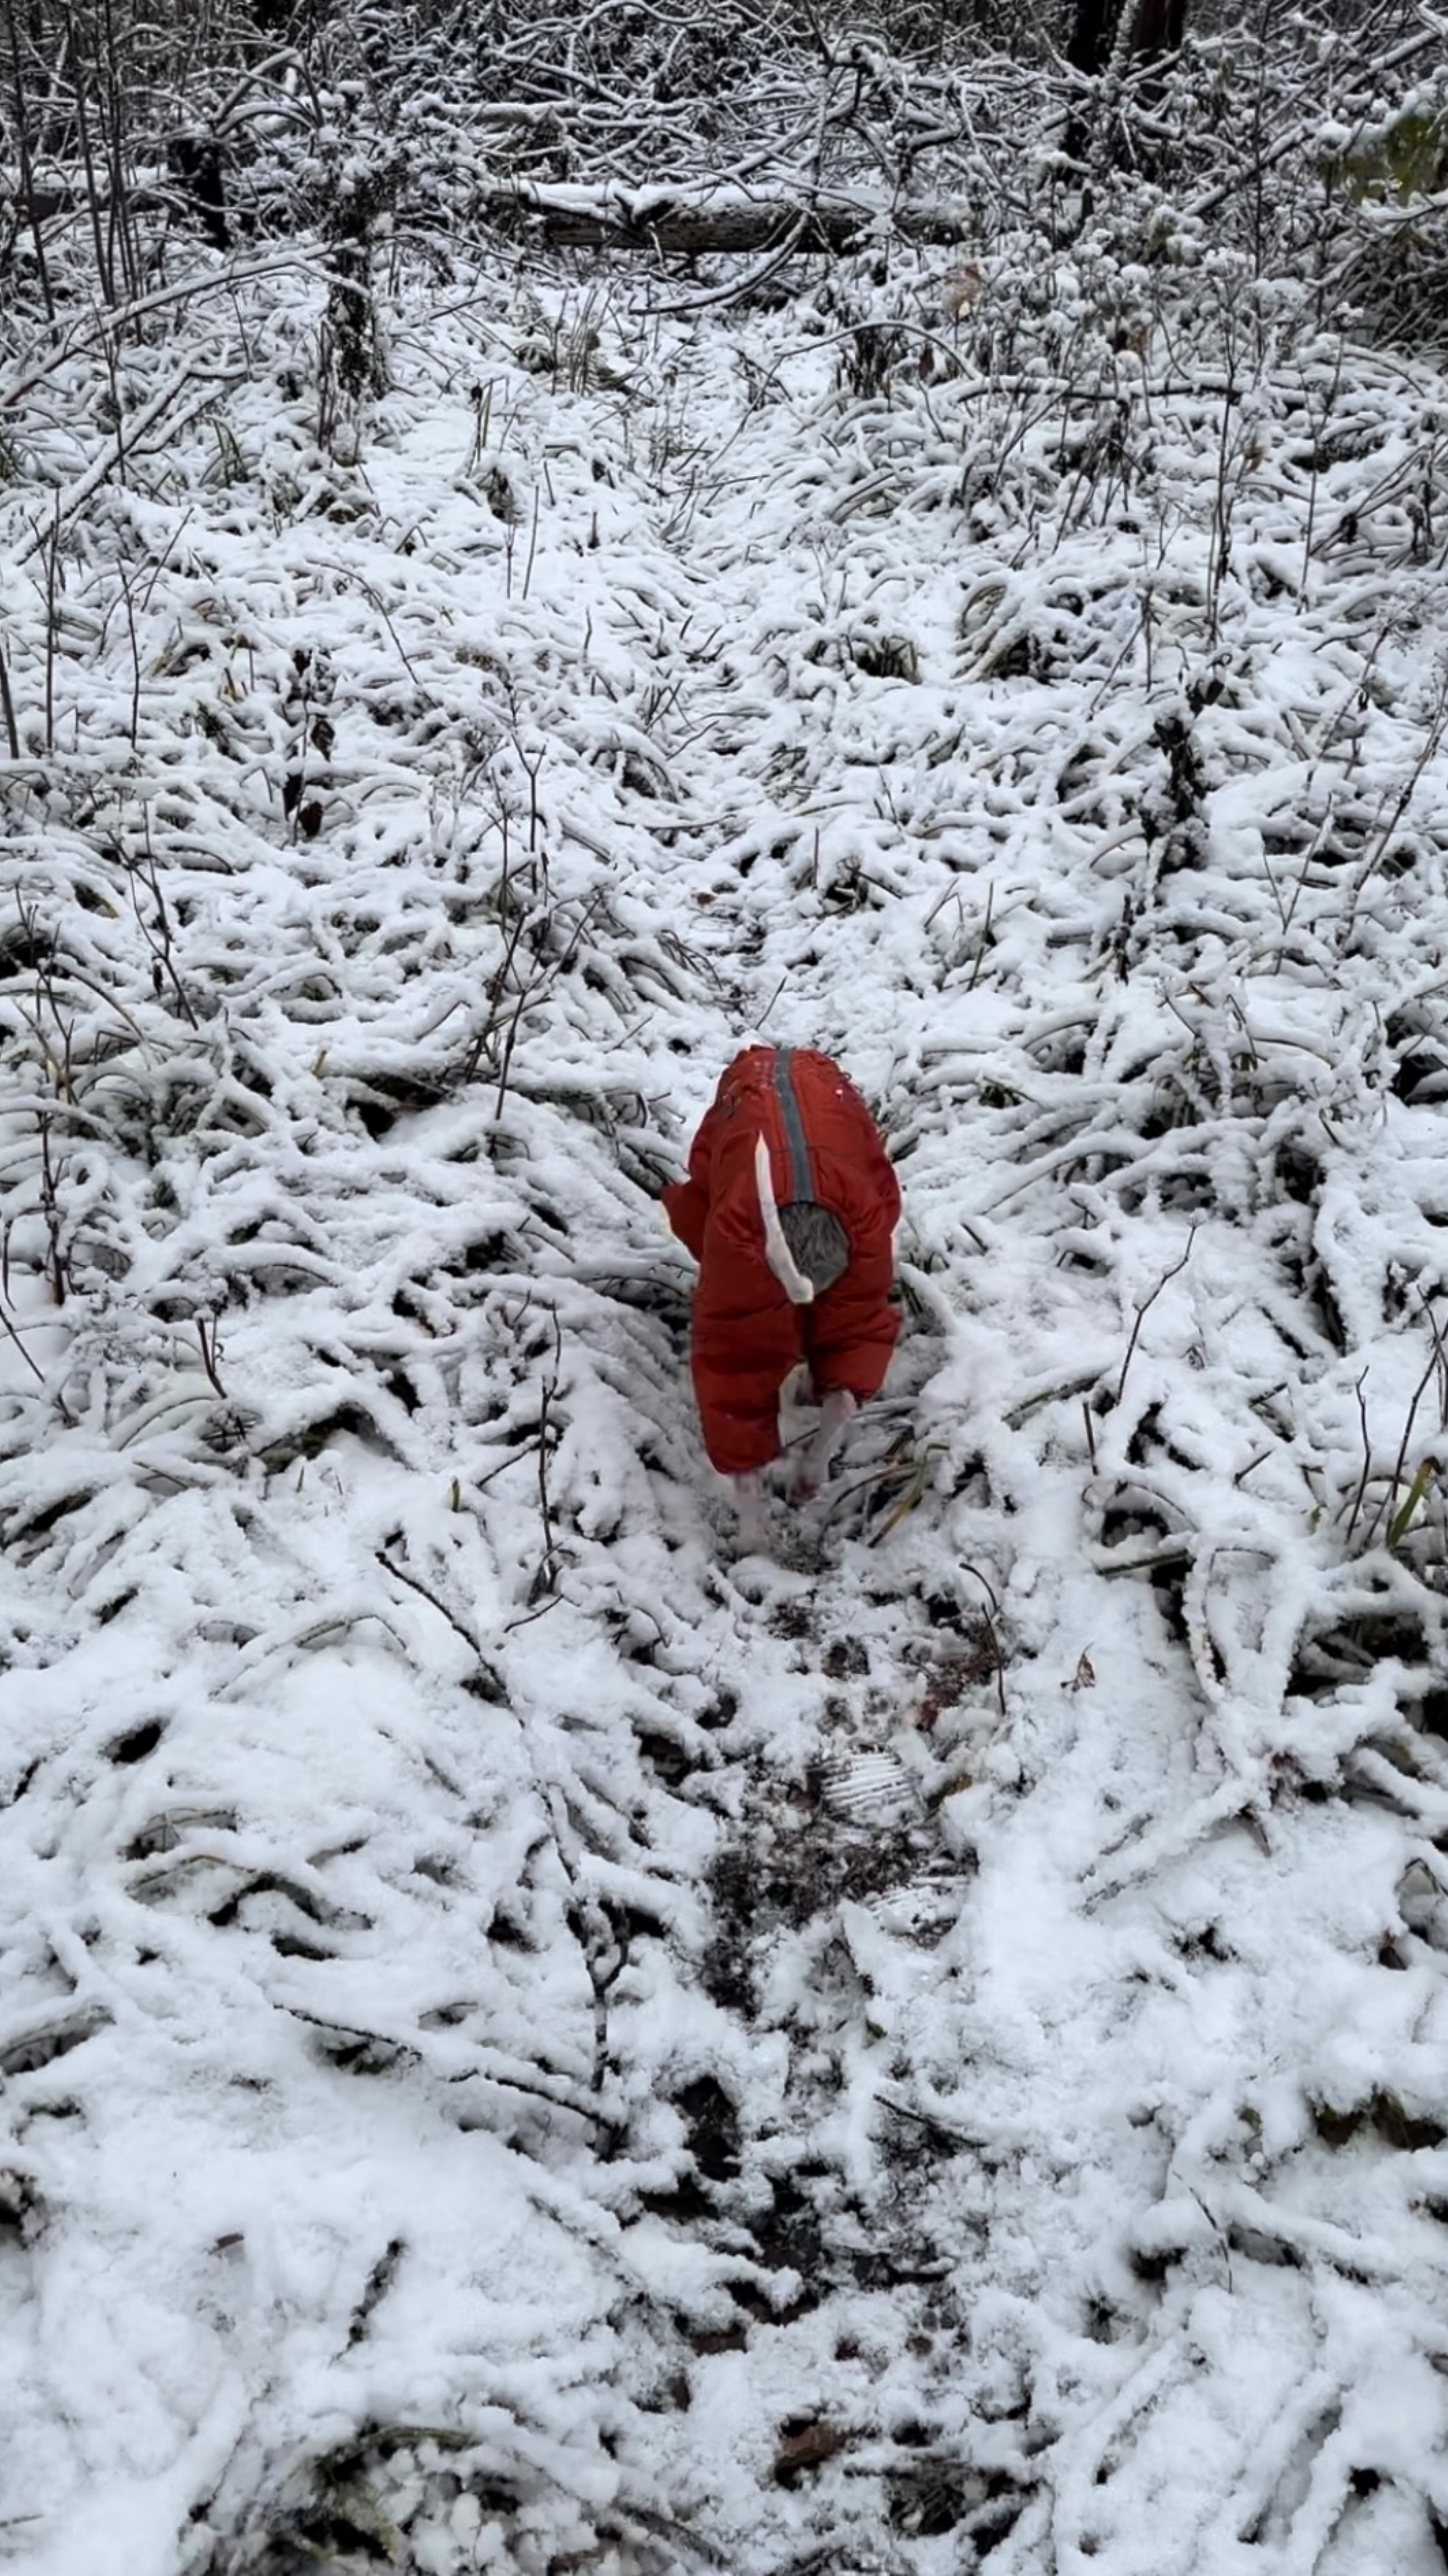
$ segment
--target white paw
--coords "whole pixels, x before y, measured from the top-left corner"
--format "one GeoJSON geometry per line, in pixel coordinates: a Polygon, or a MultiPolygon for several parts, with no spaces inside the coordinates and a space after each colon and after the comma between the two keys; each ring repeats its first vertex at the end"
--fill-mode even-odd
{"type": "Polygon", "coordinates": [[[762,1479],[757,1473],[732,1478],[738,1514],[736,1553],[741,1556],[767,1552],[768,1539],[766,1510],[762,1479]]]}
{"type": "Polygon", "coordinates": [[[843,1442],[849,1423],[858,1409],[857,1401],[848,1391],[838,1390],[825,1397],[818,1429],[812,1438],[799,1449],[790,1465],[787,1488],[790,1500],[797,1503],[810,1500],[827,1480],[834,1460],[843,1442]]]}

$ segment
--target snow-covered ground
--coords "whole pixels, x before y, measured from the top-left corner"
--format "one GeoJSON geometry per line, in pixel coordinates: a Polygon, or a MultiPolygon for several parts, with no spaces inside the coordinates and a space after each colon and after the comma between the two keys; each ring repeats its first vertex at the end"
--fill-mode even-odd
{"type": "Polygon", "coordinates": [[[5,1035],[0,1811],[0,2557],[39,2576],[279,2576],[314,2565],[856,2576],[1434,2576],[1448,2550],[1448,1781],[1443,1508],[1448,1060],[1442,377],[1334,343],[1222,261],[1107,311],[1064,262],[1027,314],[1003,279],[955,334],[925,257],[752,310],[620,268],[495,269],[474,289],[398,288],[389,394],[317,445],[316,286],[283,273],[198,302],[119,372],[80,354],[15,399],[0,503],[5,652],[21,757],[2,763],[5,1035]],[[901,1173],[907,1336],[826,1497],[744,1564],[698,1442],[685,1371],[689,1270],[656,1205],[727,1057],[753,1034],[837,1051],[875,1105],[901,1173]]]}

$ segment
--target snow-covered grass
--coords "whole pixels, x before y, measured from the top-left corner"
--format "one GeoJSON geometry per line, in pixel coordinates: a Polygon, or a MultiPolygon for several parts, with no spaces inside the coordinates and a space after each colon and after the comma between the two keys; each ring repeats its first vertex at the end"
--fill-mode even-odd
{"type": "Polygon", "coordinates": [[[0,517],[15,755],[4,763],[3,1749],[0,1753],[0,2370],[10,2393],[0,2548],[37,2576],[284,2576],[332,2553],[346,2566],[1079,2576],[1432,2576],[1444,2547],[1448,1666],[1443,1635],[1445,897],[1442,376],[1328,337],[1305,298],[1207,256],[1176,272],[1063,261],[1028,305],[1006,252],[957,333],[926,264],[859,265],[770,309],[687,303],[619,267],[489,272],[471,297],[414,281],[390,317],[391,392],[317,442],[319,285],[259,276],[105,366],[76,355],[11,406],[0,517]],[[902,1174],[907,1331],[893,1380],[812,1516],[776,1517],[777,1564],[735,1567],[686,1389],[687,1266],[655,1203],[729,1054],[753,1033],[835,1049],[874,1101],[902,1174]]]}

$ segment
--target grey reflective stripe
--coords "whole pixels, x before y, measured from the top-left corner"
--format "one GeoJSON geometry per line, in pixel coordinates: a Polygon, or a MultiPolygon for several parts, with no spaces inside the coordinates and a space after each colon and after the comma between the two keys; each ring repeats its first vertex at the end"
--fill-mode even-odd
{"type": "Polygon", "coordinates": [[[775,1054],[773,1080],[779,1101],[790,1167],[790,1177],[786,1201],[810,1201],[816,1196],[808,1146],[791,1071],[791,1048],[778,1048],[775,1054]]]}

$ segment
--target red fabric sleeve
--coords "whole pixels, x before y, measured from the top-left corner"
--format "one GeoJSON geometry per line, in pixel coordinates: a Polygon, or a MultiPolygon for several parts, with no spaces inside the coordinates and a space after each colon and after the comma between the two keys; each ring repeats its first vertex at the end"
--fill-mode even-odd
{"type": "Polygon", "coordinates": [[[662,1202],[671,1230],[698,1262],[702,1257],[703,1238],[708,1216],[708,1197],[691,1179],[669,1184],[662,1193],[662,1202]]]}
{"type": "Polygon", "coordinates": [[[695,1353],[692,1364],[702,1435],[711,1464],[724,1475],[758,1472],[779,1455],[779,1399],[781,1386],[798,1352],[792,1350],[784,1359],[777,1376],[761,1372],[758,1367],[722,1372],[712,1369],[695,1353]]]}
{"type": "Polygon", "coordinates": [[[661,1197],[672,1231],[696,1259],[702,1262],[705,1231],[710,1211],[712,1156],[722,1120],[721,1096],[717,1094],[696,1132],[688,1157],[688,1179],[667,1185],[661,1197]]]}
{"type": "Polygon", "coordinates": [[[802,1353],[798,1318],[752,1242],[739,1227],[738,1213],[726,1198],[712,1214],[706,1230],[692,1316],[691,1368],[706,1449],[714,1466],[726,1475],[759,1470],[777,1455],[779,1394],[782,1383],[802,1353]]]}
{"type": "Polygon", "coordinates": [[[877,1236],[857,1253],[844,1277],[806,1312],[805,1342],[816,1391],[821,1398],[833,1390],[846,1390],[862,1404],[880,1390],[899,1331],[899,1315],[889,1300],[894,1270],[890,1237],[877,1236]]]}
{"type": "Polygon", "coordinates": [[[842,1278],[805,1313],[804,1336],[817,1394],[845,1389],[862,1404],[880,1390],[899,1331],[899,1313],[889,1298],[894,1282],[893,1235],[901,1205],[898,1181],[874,1126],[861,1106],[857,1146],[859,1176],[856,1202],[845,1212],[852,1250],[850,1265],[842,1278]]]}

